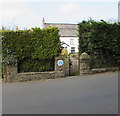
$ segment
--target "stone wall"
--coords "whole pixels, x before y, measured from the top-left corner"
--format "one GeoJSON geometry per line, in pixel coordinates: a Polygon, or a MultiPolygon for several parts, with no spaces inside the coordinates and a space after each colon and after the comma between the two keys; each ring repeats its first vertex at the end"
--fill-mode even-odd
{"type": "Polygon", "coordinates": [[[55,58],[55,73],[56,71],[55,77],[65,77],[65,61],[64,56],[60,54],[59,56],[55,58]],[[63,61],[63,65],[59,66],[58,63],[59,60],[62,60],[63,61]]]}
{"type": "Polygon", "coordinates": [[[4,72],[3,70],[4,74],[4,82],[16,82],[29,81],[43,79],[49,79],[58,78],[65,77],[65,68],[64,64],[61,66],[58,65],[58,61],[61,60],[64,62],[64,57],[61,55],[55,59],[55,71],[39,72],[31,72],[23,73],[19,73],[18,74],[17,65],[5,65],[4,68],[4,72]]]}
{"type": "MultiPolygon", "coordinates": [[[[3,69],[4,69],[4,82],[16,82],[29,81],[43,79],[49,79],[60,78],[64,78],[66,75],[66,71],[67,71],[65,67],[65,58],[61,55],[55,59],[55,71],[41,72],[32,72],[22,73],[18,73],[17,69],[17,65],[5,65],[3,69]],[[59,61],[61,60],[63,61],[63,65],[59,65],[58,62],[59,61]]],[[[102,68],[94,69],[90,69],[90,63],[91,59],[89,55],[87,53],[83,53],[82,55],[81,53],[80,60],[80,64],[77,65],[80,65],[80,75],[87,74],[91,74],[98,73],[107,72],[116,71],[120,70],[118,67],[108,68],[102,68]]]]}
{"type": "Polygon", "coordinates": [[[120,69],[117,67],[111,67],[107,68],[101,68],[91,69],[91,74],[100,73],[106,72],[110,72],[119,71],[120,69]]]}
{"type": "Polygon", "coordinates": [[[88,54],[84,52],[84,54],[83,52],[80,56],[80,75],[89,74],[101,73],[108,72],[119,71],[120,69],[118,67],[114,67],[100,68],[92,69],[90,68],[91,58],[88,54]]]}
{"type": "Polygon", "coordinates": [[[43,79],[51,79],[55,78],[55,71],[51,72],[36,72],[22,73],[18,73],[14,79],[13,82],[17,82],[16,81],[18,82],[29,81],[43,79]]]}
{"type": "Polygon", "coordinates": [[[84,54],[83,52],[80,56],[80,75],[86,74],[90,74],[90,63],[91,59],[89,55],[88,54],[84,52],[84,54]]]}
{"type": "Polygon", "coordinates": [[[4,82],[12,82],[17,75],[18,74],[17,67],[18,66],[12,65],[5,65],[3,69],[3,77],[4,75],[3,79],[4,77],[4,82]]]}
{"type": "Polygon", "coordinates": [[[9,66],[8,68],[7,66],[7,71],[6,80],[5,78],[4,82],[11,82],[9,83],[14,82],[18,82],[29,81],[36,80],[45,79],[49,79],[60,78],[65,77],[65,75],[63,71],[56,71],[58,72],[54,71],[42,72],[32,72],[20,73],[16,73],[16,71],[15,67],[13,67],[9,66]],[[14,71],[11,71],[12,70],[14,71]]]}

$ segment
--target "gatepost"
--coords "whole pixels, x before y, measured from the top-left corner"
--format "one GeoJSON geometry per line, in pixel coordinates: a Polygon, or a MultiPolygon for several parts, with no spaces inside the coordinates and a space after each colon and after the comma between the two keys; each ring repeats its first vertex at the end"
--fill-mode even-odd
{"type": "Polygon", "coordinates": [[[15,79],[18,72],[17,71],[17,66],[13,65],[6,65],[5,68],[6,68],[6,72],[4,73],[6,73],[5,77],[6,75],[6,80],[3,81],[10,82],[11,82],[15,79]]]}
{"type": "Polygon", "coordinates": [[[5,82],[11,82],[16,78],[18,71],[18,70],[17,66],[18,68],[17,59],[15,55],[7,55],[4,59],[3,72],[4,83],[5,82]]]}
{"type": "Polygon", "coordinates": [[[60,54],[56,59],[55,57],[55,77],[59,78],[60,77],[65,77],[65,69],[64,60],[64,56],[60,54]]]}
{"type": "Polygon", "coordinates": [[[91,58],[88,54],[84,52],[84,54],[83,52],[80,56],[80,75],[86,74],[90,74],[91,70],[90,72],[90,66],[91,58]]]}

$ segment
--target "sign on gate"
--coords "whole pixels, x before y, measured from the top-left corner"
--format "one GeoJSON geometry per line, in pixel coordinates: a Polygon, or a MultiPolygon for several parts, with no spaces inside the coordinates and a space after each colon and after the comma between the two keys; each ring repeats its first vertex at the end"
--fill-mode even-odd
{"type": "Polygon", "coordinates": [[[58,60],[57,64],[59,65],[57,66],[62,66],[64,64],[63,60],[58,60]]]}

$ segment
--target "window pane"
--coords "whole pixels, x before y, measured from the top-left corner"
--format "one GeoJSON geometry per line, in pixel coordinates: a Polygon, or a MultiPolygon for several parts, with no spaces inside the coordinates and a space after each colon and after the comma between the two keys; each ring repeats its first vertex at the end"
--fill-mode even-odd
{"type": "Polygon", "coordinates": [[[70,44],[73,45],[74,45],[74,39],[70,39],[70,44]]]}
{"type": "Polygon", "coordinates": [[[75,53],[75,47],[71,47],[71,53],[75,53]]]}

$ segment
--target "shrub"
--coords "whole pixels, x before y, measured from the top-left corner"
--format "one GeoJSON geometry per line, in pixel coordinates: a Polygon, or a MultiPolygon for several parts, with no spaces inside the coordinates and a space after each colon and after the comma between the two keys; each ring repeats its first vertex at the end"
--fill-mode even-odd
{"type": "Polygon", "coordinates": [[[3,50],[2,48],[3,58],[3,63],[6,64],[14,64],[17,58],[19,66],[19,72],[34,71],[41,71],[50,70],[54,69],[49,67],[52,67],[50,66],[51,64],[53,68],[54,60],[54,58],[59,55],[60,47],[60,42],[59,38],[58,29],[54,27],[49,27],[51,28],[43,29],[37,28],[33,28],[30,30],[9,31],[3,30],[2,33],[3,35],[2,40],[3,50]],[[50,62],[52,61],[53,63],[50,62]]]}
{"type": "Polygon", "coordinates": [[[116,23],[112,24],[106,22],[102,20],[98,22],[91,20],[87,21],[83,21],[80,23],[79,24],[79,31],[78,29],[79,35],[79,54],[84,53],[82,52],[87,52],[92,58],[92,68],[99,67],[104,67],[119,66],[120,62],[120,51],[118,50],[120,41],[120,23],[116,23]]]}

